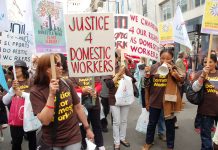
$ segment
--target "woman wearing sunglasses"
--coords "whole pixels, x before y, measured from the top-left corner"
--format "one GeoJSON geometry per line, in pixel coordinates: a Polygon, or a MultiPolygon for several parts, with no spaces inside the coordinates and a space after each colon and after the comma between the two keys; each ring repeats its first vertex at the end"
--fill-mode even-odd
{"type": "Polygon", "coordinates": [[[32,105],[34,114],[37,116],[43,125],[42,128],[42,135],[41,139],[43,144],[53,148],[53,150],[80,150],[81,146],[81,137],[78,118],[82,122],[86,130],[87,136],[90,140],[93,140],[94,136],[90,128],[83,110],[76,92],[73,86],[71,81],[67,79],[61,79],[62,75],[62,65],[60,56],[57,54],[46,54],[39,58],[35,76],[33,86],[30,93],[30,98],[32,105]],[[50,55],[54,55],[55,59],[55,70],[57,79],[51,79],[52,75],[50,59],[50,55]],[[54,137],[54,132],[56,133],[54,137]],[[56,109],[58,106],[58,110],[56,109]]]}
{"type": "Polygon", "coordinates": [[[217,86],[218,78],[218,72],[216,68],[217,60],[217,59],[216,55],[212,54],[211,55],[209,60],[209,64],[207,66],[207,60],[205,57],[204,62],[205,66],[202,71],[200,71],[195,75],[194,82],[192,85],[192,87],[195,92],[199,92],[202,88],[203,92],[203,99],[201,103],[198,107],[197,114],[198,112],[198,117],[200,117],[200,124],[201,130],[200,134],[201,138],[201,150],[213,150],[211,132],[211,128],[212,128],[214,124],[214,120],[218,120],[218,108],[217,110],[218,104],[218,90],[217,86]]]}

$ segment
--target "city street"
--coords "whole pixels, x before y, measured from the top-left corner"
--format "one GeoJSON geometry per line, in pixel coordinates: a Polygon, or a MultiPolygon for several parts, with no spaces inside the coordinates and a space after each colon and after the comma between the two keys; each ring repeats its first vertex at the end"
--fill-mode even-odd
{"type": "MultiPolygon", "coordinates": [[[[194,132],[194,128],[193,125],[194,119],[196,112],[196,107],[188,102],[186,102],[185,108],[183,112],[181,112],[178,116],[179,129],[176,130],[175,150],[199,150],[200,148],[200,138],[198,134],[194,132]]],[[[145,135],[142,134],[135,131],[135,128],[138,117],[141,113],[141,109],[138,104],[135,103],[135,104],[131,106],[128,123],[127,136],[127,140],[131,143],[131,147],[127,148],[121,147],[122,150],[140,150],[145,140],[145,135]]],[[[110,120],[110,116],[109,118],[109,133],[104,133],[104,138],[105,142],[106,150],[113,150],[112,129],[110,120]]],[[[10,142],[11,140],[10,135],[9,128],[5,130],[4,131],[5,137],[5,141],[2,143],[0,143],[0,150],[10,150],[11,146],[10,142]]],[[[162,150],[166,149],[166,143],[159,140],[157,136],[155,138],[154,145],[151,150],[162,150]]],[[[23,146],[23,150],[28,150],[27,146],[27,142],[24,140],[23,146]]]]}

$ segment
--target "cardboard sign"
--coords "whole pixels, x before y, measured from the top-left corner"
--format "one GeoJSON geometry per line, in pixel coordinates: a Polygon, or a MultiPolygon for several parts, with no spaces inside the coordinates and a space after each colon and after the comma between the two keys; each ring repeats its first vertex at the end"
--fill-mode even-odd
{"type": "Polygon", "coordinates": [[[96,76],[111,75],[115,72],[115,62],[114,39],[114,18],[112,13],[93,13],[91,14],[77,14],[65,15],[65,25],[67,41],[68,61],[69,76],[73,77],[96,76]]]}
{"type": "Polygon", "coordinates": [[[158,58],[160,57],[159,44],[158,29],[157,27],[152,21],[145,17],[137,14],[130,14],[129,19],[129,40],[128,49],[129,53],[140,57],[144,57],[149,58],[153,60],[157,61],[161,60],[158,58]]]}
{"type": "Polygon", "coordinates": [[[63,14],[62,3],[57,1],[49,0],[32,0],[33,12],[34,28],[35,34],[36,52],[39,53],[56,53],[54,52],[61,53],[66,53],[65,45],[64,26],[63,14]]]}
{"type": "Polygon", "coordinates": [[[161,45],[162,44],[169,44],[174,43],[173,30],[173,23],[171,22],[162,22],[158,24],[159,40],[161,45]]]}
{"type": "Polygon", "coordinates": [[[32,33],[26,32],[25,29],[25,24],[13,23],[12,21],[10,32],[2,32],[1,36],[0,37],[0,61],[2,65],[9,65],[11,66],[17,59],[22,60],[26,62],[29,67],[31,64],[32,51],[34,50],[33,36],[32,33]]]}
{"type": "Polygon", "coordinates": [[[216,0],[206,0],[205,2],[205,6],[203,18],[201,31],[202,33],[206,33],[211,34],[218,35],[218,23],[217,25],[218,19],[218,1],[216,0]]]}
{"type": "Polygon", "coordinates": [[[71,13],[72,12],[82,12],[89,8],[90,6],[91,0],[65,0],[64,3],[64,13],[67,14],[71,13]]]}
{"type": "Polygon", "coordinates": [[[7,13],[7,9],[6,0],[1,0],[0,3],[0,32],[3,31],[4,31],[9,29],[9,25],[7,13]]]}
{"type": "Polygon", "coordinates": [[[128,15],[115,15],[114,17],[115,21],[114,19],[115,26],[114,31],[115,45],[116,49],[127,49],[128,37],[128,15]]]}

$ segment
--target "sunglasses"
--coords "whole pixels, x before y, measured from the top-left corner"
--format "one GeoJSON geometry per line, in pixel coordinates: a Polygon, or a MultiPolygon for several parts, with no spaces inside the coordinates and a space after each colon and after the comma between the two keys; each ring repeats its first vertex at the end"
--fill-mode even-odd
{"type": "Polygon", "coordinates": [[[62,67],[62,63],[61,62],[57,62],[55,65],[58,67],[62,67]]]}

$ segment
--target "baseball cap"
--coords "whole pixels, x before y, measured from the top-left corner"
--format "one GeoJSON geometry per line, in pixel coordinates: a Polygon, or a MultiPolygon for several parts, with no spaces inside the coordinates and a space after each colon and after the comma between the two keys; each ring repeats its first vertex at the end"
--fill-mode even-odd
{"type": "MultiPolygon", "coordinates": [[[[16,68],[17,67],[21,67],[27,69],[28,69],[26,62],[25,62],[21,60],[17,60],[14,62],[16,68]]],[[[7,69],[11,71],[12,71],[13,67],[14,66],[11,66],[7,69]]]]}

